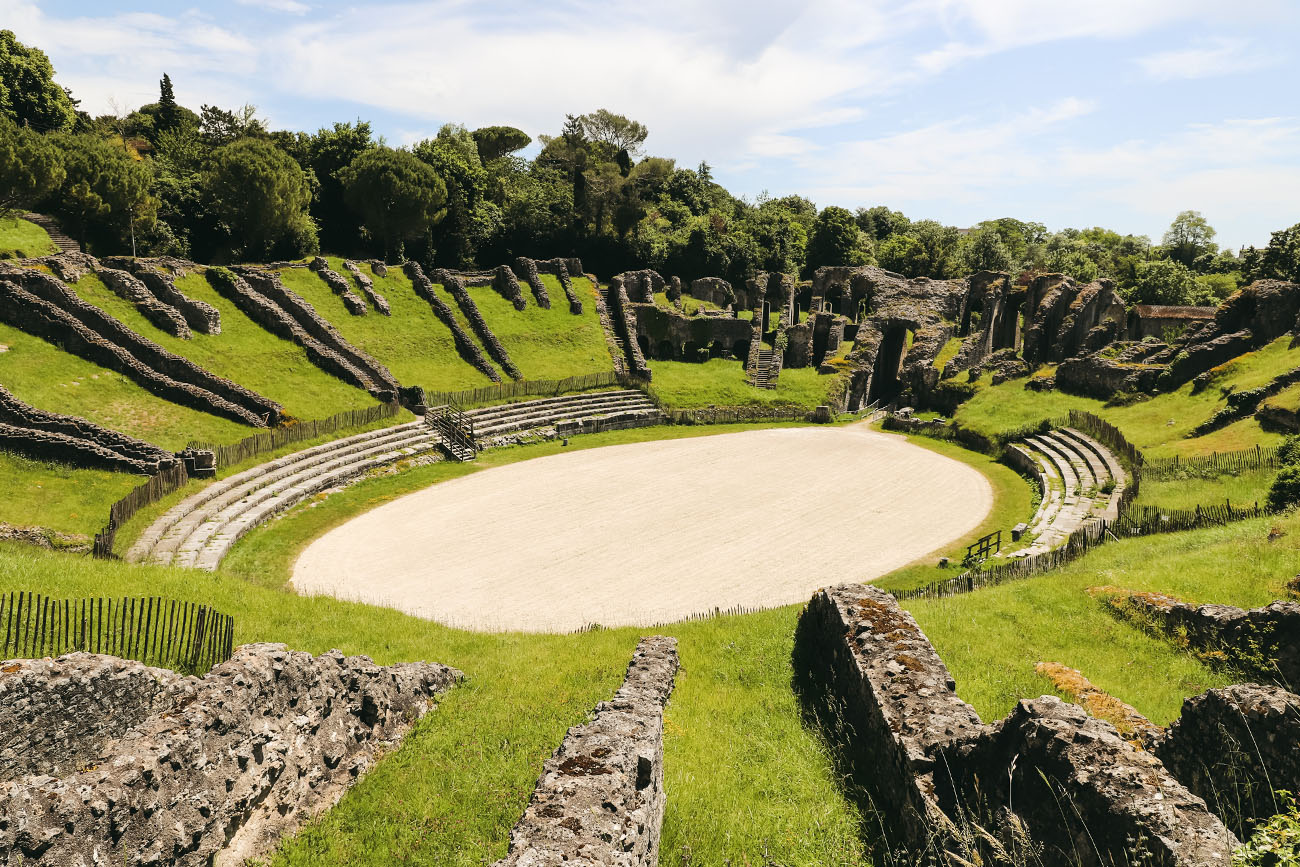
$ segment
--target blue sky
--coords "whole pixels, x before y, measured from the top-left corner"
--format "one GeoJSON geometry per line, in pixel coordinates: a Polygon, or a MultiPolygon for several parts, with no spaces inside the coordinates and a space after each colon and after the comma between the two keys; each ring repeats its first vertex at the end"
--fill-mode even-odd
{"type": "Polygon", "coordinates": [[[85,0],[0,0],[0,24],[49,53],[59,77],[94,114],[155,100],[160,74],[168,72],[183,104],[256,105],[274,128],[314,129],[337,120],[367,119],[392,145],[418,141],[446,122],[515,125],[532,135],[557,132],[565,115],[603,107],[634,117],[650,127],[646,150],[690,166],[707,159],[721,184],[742,195],[802,193],[821,205],[884,205],[961,227],[1001,215],[1040,220],[1053,229],[1097,224],[1158,239],[1180,209],[1202,210],[1226,246],[1267,243],[1270,231],[1300,223],[1300,0],[811,0],[799,4],[755,0],[560,0],[544,4],[511,0],[442,0],[361,4],[316,0],[234,0],[193,3],[85,0]]]}

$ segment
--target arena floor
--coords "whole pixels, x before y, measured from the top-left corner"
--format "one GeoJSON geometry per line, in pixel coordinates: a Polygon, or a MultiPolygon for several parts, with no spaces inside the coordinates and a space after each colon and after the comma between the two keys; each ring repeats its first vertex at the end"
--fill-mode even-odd
{"type": "Polygon", "coordinates": [[[992,506],[992,490],[976,469],[861,425],[846,427],[781,428],[581,450],[490,469],[429,487],[356,517],[310,544],[294,566],[293,584],[298,591],[384,605],[450,625],[477,630],[569,631],[594,623],[610,626],[670,622],[716,608],[774,606],[805,601],[816,588],[833,583],[875,579],[977,528],[992,506]]]}

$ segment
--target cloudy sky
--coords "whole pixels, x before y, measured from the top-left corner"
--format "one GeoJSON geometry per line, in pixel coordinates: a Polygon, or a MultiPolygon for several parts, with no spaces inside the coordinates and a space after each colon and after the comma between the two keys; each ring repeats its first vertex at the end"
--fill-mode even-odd
{"type": "Polygon", "coordinates": [[[470,126],[508,123],[535,135],[557,132],[565,115],[603,107],[639,119],[650,128],[647,150],[690,166],[707,159],[720,182],[739,195],[803,193],[820,205],[884,205],[961,227],[1001,215],[1040,220],[1053,229],[1097,224],[1158,238],[1178,210],[1202,210],[1227,246],[1267,243],[1270,231],[1300,222],[1300,0],[808,0],[780,4],[755,0],[438,0],[365,4],[317,0],[43,0],[0,0],[0,25],[49,53],[59,77],[93,114],[154,101],[162,72],[169,73],[183,104],[255,105],[275,128],[315,129],[338,120],[367,119],[392,145],[417,141],[450,120],[470,126]]]}

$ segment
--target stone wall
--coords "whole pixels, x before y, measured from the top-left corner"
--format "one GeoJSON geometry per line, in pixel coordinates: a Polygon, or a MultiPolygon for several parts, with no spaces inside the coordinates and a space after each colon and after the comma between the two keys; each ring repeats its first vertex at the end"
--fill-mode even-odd
{"type": "MultiPolygon", "coordinates": [[[[583,304],[576,294],[571,281],[571,277],[584,275],[581,265],[581,261],[577,259],[564,259],[558,258],[549,260],[532,260],[540,273],[554,274],[559,281],[570,307],[570,312],[575,315],[580,315],[583,311],[583,304]]],[[[599,296],[599,284],[594,275],[586,274],[591,281],[599,296]]]]}
{"type": "Polygon", "coordinates": [[[55,739],[73,749],[75,759],[54,758],[60,744],[47,741],[17,766],[22,775],[0,784],[0,862],[73,867],[111,864],[234,864],[268,855],[280,837],[334,802],[462,676],[456,670],[426,662],[380,667],[366,657],[345,657],[336,651],[317,657],[266,644],[245,646],[202,678],[184,677],[94,655],[74,654],[53,661],[18,661],[0,668],[0,681],[36,707],[56,707],[66,728],[55,739]],[[151,695],[130,689],[149,679],[158,681],[151,695]]]}
{"type": "Polygon", "coordinates": [[[1006,719],[989,727],[955,692],[955,682],[923,632],[891,595],[866,585],[845,585],[817,592],[801,616],[795,636],[795,670],[806,699],[820,718],[843,762],[881,816],[887,841],[873,841],[879,855],[901,845],[908,863],[997,863],[1010,850],[1041,851],[1044,863],[1125,864],[1134,840],[1147,848],[1152,864],[1227,866],[1235,837],[1154,758],[1123,740],[1113,726],[1051,696],[1021,702],[1006,719]]]}
{"type": "Polygon", "coordinates": [[[1261,608],[1247,610],[1225,605],[1193,605],[1163,594],[1144,592],[1122,593],[1102,592],[1102,601],[1113,612],[1166,635],[1206,659],[1225,663],[1256,678],[1293,686],[1300,683],[1300,602],[1278,601],[1261,608]]]}
{"type": "Polygon", "coordinates": [[[655,359],[696,361],[694,350],[702,348],[711,350],[713,355],[731,354],[739,346],[747,347],[752,340],[751,333],[754,326],[750,321],[729,316],[692,316],[654,304],[632,303],[630,309],[634,322],[632,332],[634,339],[643,337],[649,349],[648,355],[655,359]]]}
{"type": "Polygon", "coordinates": [[[736,294],[729,282],[720,278],[712,277],[705,277],[691,281],[687,294],[699,301],[710,303],[722,308],[726,308],[735,304],[736,300],[736,294]]]}
{"type": "Polygon", "coordinates": [[[663,710],[671,694],[678,665],[675,638],[657,636],[640,640],[623,683],[611,701],[597,704],[591,722],[570,729],[556,752],[545,764],[524,816],[510,833],[509,853],[496,867],[538,867],[563,863],[658,867],[659,841],[666,800],[663,777],[663,710]]]}
{"type": "Polygon", "coordinates": [[[628,360],[616,331],[614,322],[606,298],[606,293],[601,291],[594,275],[588,275],[593,286],[597,287],[595,294],[597,313],[611,358],[615,372],[619,374],[626,374],[628,370],[628,360]]]}
{"type": "Polygon", "coordinates": [[[71,464],[127,471],[152,475],[162,467],[174,463],[174,456],[165,450],[78,417],[47,412],[28,405],[0,386],[0,422],[4,427],[0,442],[17,451],[31,450],[40,457],[56,459],[71,464]]]}
{"type": "Polygon", "coordinates": [[[391,316],[391,308],[387,299],[375,289],[371,278],[362,271],[357,263],[351,260],[344,260],[343,265],[356,282],[358,287],[371,304],[384,316],[391,316]]]}
{"type": "Polygon", "coordinates": [[[658,272],[650,269],[624,272],[615,276],[614,280],[619,280],[630,300],[635,303],[654,303],[654,293],[662,291],[666,288],[666,281],[658,272]]]}
{"type": "Polygon", "coordinates": [[[1240,837],[1248,836],[1254,825],[1282,811],[1274,790],[1300,792],[1300,696],[1276,687],[1242,684],[1213,690],[1185,700],[1181,714],[1157,746],[1156,753],[1177,779],[1207,803],[1240,837]]]}
{"type": "Polygon", "coordinates": [[[300,345],[312,363],[322,370],[349,384],[369,391],[376,386],[372,378],[348,358],[310,333],[298,320],[272,299],[253,289],[241,275],[224,268],[208,268],[206,277],[215,290],[233,303],[248,317],[270,332],[300,345]]]}
{"type": "MultiPolygon", "coordinates": [[[[280,405],[217,376],[137,335],[98,309],[82,303],[65,305],[50,301],[5,278],[11,275],[0,273],[0,320],[57,345],[64,350],[127,376],[147,390],[169,401],[254,426],[274,425],[281,416],[280,405]]],[[[53,278],[38,272],[29,273],[58,284],[53,278]]],[[[58,298],[58,294],[46,291],[47,296],[58,298]]]]}
{"type": "Polygon", "coordinates": [[[452,333],[454,344],[461,358],[472,365],[494,382],[501,382],[501,376],[488,360],[479,347],[465,331],[455,317],[449,305],[436,293],[430,280],[425,274],[418,263],[408,260],[403,267],[405,272],[411,280],[416,294],[429,303],[436,316],[452,333]]]}
{"type": "Polygon", "coordinates": [[[637,339],[637,321],[627,292],[620,277],[616,276],[611,281],[608,293],[608,298],[614,308],[615,326],[623,336],[626,347],[628,367],[632,375],[650,380],[652,375],[637,339]]]}
{"type": "Polygon", "coordinates": [[[191,339],[192,333],[189,324],[179,310],[172,306],[159,300],[141,280],[126,271],[100,265],[96,267],[94,273],[110,291],[132,304],[151,324],[170,335],[184,339],[191,339]]]}
{"type": "Polygon", "coordinates": [[[1098,349],[1104,344],[1125,334],[1127,329],[1127,312],[1112,282],[1104,280],[1085,285],[1063,274],[1048,274],[1035,278],[1026,290],[1025,310],[1028,318],[1023,340],[1023,358],[1032,365],[1063,361],[1086,351],[1098,349]]]}
{"type": "Polygon", "coordinates": [[[170,305],[180,312],[192,330],[205,334],[217,335],[221,330],[219,310],[204,301],[190,298],[176,288],[172,269],[180,268],[182,273],[193,268],[192,263],[177,264],[172,260],[145,260],[123,258],[106,260],[111,266],[131,271],[161,301],[170,305]]]}
{"type": "MultiPolygon", "coordinates": [[[[492,331],[458,275],[444,269],[438,269],[433,276],[453,297],[489,355],[506,373],[512,379],[519,380],[523,378],[522,374],[510,358],[504,346],[492,331]]],[[[514,287],[518,289],[517,282],[514,287]]]]}
{"type": "Polygon", "coordinates": [[[341,297],[345,307],[351,315],[357,316],[364,315],[368,309],[365,300],[356,294],[345,279],[331,268],[328,262],[324,257],[316,256],[309,263],[309,268],[318,274],[331,290],[335,294],[341,297]]]}
{"type": "Polygon", "coordinates": [[[550,309],[551,305],[549,294],[544,283],[541,279],[539,270],[536,261],[525,257],[518,257],[515,261],[514,268],[517,278],[524,280],[528,285],[538,306],[543,309],[550,309]]]}

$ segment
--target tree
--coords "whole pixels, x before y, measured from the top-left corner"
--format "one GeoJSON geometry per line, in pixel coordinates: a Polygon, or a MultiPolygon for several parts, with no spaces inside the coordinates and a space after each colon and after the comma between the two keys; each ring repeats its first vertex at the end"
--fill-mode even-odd
{"type": "Polygon", "coordinates": [[[204,105],[201,108],[200,134],[209,148],[217,148],[246,137],[266,137],[268,132],[264,122],[256,116],[256,107],[246,103],[242,108],[236,111],[224,110],[214,106],[204,105]]]}
{"type": "Polygon", "coordinates": [[[156,203],[149,194],[151,174],[149,165],[121,147],[96,136],[59,133],[52,142],[61,152],[65,175],[62,185],[57,192],[48,197],[46,207],[62,217],[65,226],[85,244],[91,242],[125,247],[124,240],[138,228],[148,227],[154,220],[156,203]]]}
{"type": "Polygon", "coordinates": [[[419,237],[446,215],[447,188],[432,167],[409,152],[377,147],[365,151],[338,174],[347,204],[360,214],[367,229],[384,242],[384,252],[389,261],[396,262],[402,258],[404,241],[419,237]]]}
{"type": "Polygon", "coordinates": [[[604,108],[590,114],[582,115],[579,119],[584,135],[588,140],[606,145],[610,152],[610,159],[621,150],[626,150],[630,156],[637,156],[649,133],[645,126],[622,115],[614,114],[604,108]]]}
{"type": "Polygon", "coordinates": [[[287,153],[262,139],[242,139],[216,149],[211,155],[202,173],[200,182],[206,204],[221,223],[221,229],[232,243],[230,252],[249,260],[269,257],[276,253],[293,256],[314,252],[317,246],[316,230],[307,212],[311,194],[307,174],[287,153]]]}
{"type": "Polygon", "coordinates": [[[1002,272],[1011,270],[1013,266],[1013,257],[999,231],[991,226],[985,225],[962,239],[960,255],[963,266],[962,270],[969,272],[986,271],[1002,272]]]}
{"type": "Polygon", "coordinates": [[[447,124],[441,128],[436,138],[419,142],[412,150],[413,154],[431,166],[446,186],[446,217],[438,223],[432,237],[434,247],[431,257],[436,263],[458,268],[472,265],[481,246],[501,231],[501,209],[488,199],[488,174],[482,166],[476,141],[462,125],[447,124]]]}
{"type": "Polygon", "coordinates": [[[354,123],[336,123],[309,136],[300,134],[300,139],[290,152],[304,168],[312,171],[319,185],[311,205],[311,214],[320,227],[322,244],[325,249],[343,251],[356,248],[360,242],[360,235],[355,216],[359,212],[346,204],[343,184],[337,174],[349,166],[361,155],[376,147],[370,123],[358,120],[354,123]]]}
{"type": "Polygon", "coordinates": [[[1272,233],[1270,242],[1263,251],[1257,251],[1253,248],[1243,252],[1243,260],[1250,259],[1249,275],[1255,279],[1280,279],[1300,283],[1300,223],[1289,228],[1272,233]]]}
{"type": "Polygon", "coordinates": [[[961,235],[955,227],[945,226],[933,220],[924,220],[913,223],[908,232],[919,242],[924,253],[923,267],[922,272],[911,276],[924,276],[939,279],[955,276],[957,268],[956,256],[961,235]]]}
{"type": "Polygon", "coordinates": [[[51,191],[60,187],[66,177],[61,155],[50,139],[28,128],[20,127],[7,118],[0,117],[0,217],[12,209],[29,208],[51,191]]]}
{"type": "Polygon", "coordinates": [[[1217,252],[1218,247],[1213,242],[1216,232],[1199,212],[1189,210],[1182,212],[1176,217],[1163,238],[1162,244],[1171,259],[1190,268],[1198,257],[1204,254],[1217,252]]]}
{"type": "Polygon", "coordinates": [[[830,206],[823,209],[817,216],[807,248],[806,271],[811,272],[820,267],[834,265],[867,265],[871,260],[870,246],[864,234],[855,221],[852,213],[841,207],[830,206]]]}
{"type": "Polygon", "coordinates": [[[154,121],[155,136],[178,129],[182,122],[181,108],[175,100],[172,83],[168,74],[164,73],[163,77],[160,82],[160,96],[157,106],[157,111],[154,121]]]}
{"type": "Polygon", "coordinates": [[[1191,271],[1179,262],[1169,259],[1141,263],[1137,269],[1137,281],[1130,294],[1130,302],[1137,304],[1168,305],[1181,306],[1192,304],[1197,290],[1197,284],[1191,271]]]}
{"type": "Polygon", "coordinates": [[[9,30],[0,30],[0,115],[41,132],[72,130],[77,121],[76,103],[65,90],[53,81],[54,70],[47,56],[39,49],[27,46],[17,40],[15,34],[9,30]]]}
{"type": "Polygon", "coordinates": [[[878,262],[883,269],[910,277],[924,276],[928,267],[926,251],[917,238],[912,234],[892,234],[879,244],[876,251],[878,262]]]}
{"type": "Polygon", "coordinates": [[[896,233],[902,233],[910,230],[911,222],[901,211],[892,211],[886,206],[877,206],[870,208],[859,208],[855,214],[855,218],[860,228],[876,241],[881,241],[896,233]]]}
{"type": "Polygon", "coordinates": [[[531,142],[531,137],[519,129],[508,126],[490,126],[474,130],[471,135],[476,143],[481,161],[485,163],[493,161],[527,147],[531,142]]]}

